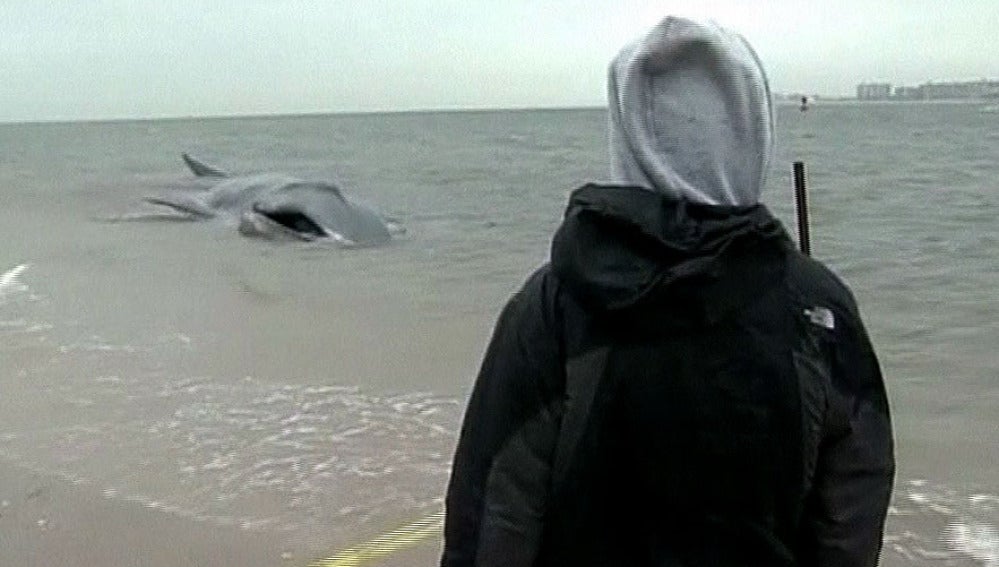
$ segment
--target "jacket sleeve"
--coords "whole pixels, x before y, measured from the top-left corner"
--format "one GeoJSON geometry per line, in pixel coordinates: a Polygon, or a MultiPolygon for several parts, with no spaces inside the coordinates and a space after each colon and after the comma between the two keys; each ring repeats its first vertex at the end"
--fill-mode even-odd
{"type": "Polygon", "coordinates": [[[441,567],[463,567],[475,565],[530,565],[540,540],[541,524],[550,477],[551,455],[558,429],[552,384],[558,373],[558,338],[551,325],[552,302],[546,300],[542,276],[535,276],[505,307],[497,323],[468,403],[454,459],[446,497],[445,538],[441,567]]]}
{"type": "Polygon", "coordinates": [[[805,508],[803,523],[805,540],[803,564],[819,567],[856,567],[877,565],[895,472],[892,430],[885,387],[877,358],[858,314],[854,310],[853,315],[839,330],[828,398],[827,412],[812,491],[805,508]]]}

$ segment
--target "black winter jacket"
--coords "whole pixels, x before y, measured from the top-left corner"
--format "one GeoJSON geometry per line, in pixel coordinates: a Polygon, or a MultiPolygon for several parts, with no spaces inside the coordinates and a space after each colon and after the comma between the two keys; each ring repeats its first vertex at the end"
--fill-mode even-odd
{"type": "Polygon", "coordinates": [[[587,185],[572,194],[564,222],[553,240],[551,262],[533,275],[503,310],[486,354],[463,423],[446,500],[444,567],[472,566],[876,566],[894,473],[892,432],[882,374],[850,291],[827,268],[797,252],[778,221],[762,206],[736,209],[679,202],[640,188],[587,185]]]}

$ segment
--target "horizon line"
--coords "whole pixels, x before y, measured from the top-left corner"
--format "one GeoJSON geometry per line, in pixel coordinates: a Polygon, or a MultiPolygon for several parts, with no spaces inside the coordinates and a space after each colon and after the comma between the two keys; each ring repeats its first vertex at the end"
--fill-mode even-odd
{"type": "MultiPolygon", "coordinates": [[[[157,122],[177,122],[201,120],[240,120],[350,116],[469,113],[556,111],[606,110],[608,105],[590,105],[566,106],[561,105],[549,106],[469,107],[451,107],[367,110],[329,110],[296,112],[292,111],[283,112],[186,114],[133,117],[58,118],[44,119],[28,119],[0,120],[0,126],[17,126],[75,124],[103,124],[157,122]]],[[[859,99],[855,96],[806,95],[818,102],[834,103],[853,102],[863,103],[876,102],[921,102],[952,103],[981,102],[977,100],[960,98],[933,100],[891,100],[875,101],[859,99]]],[[[797,96],[786,93],[775,93],[774,105],[797,105],[797,96]],[[791,98],[777,98],[782,95],[791,98]]]]}
{"type": "Polygon", "coordinates": [[[562,106],[553,106],[470,107],[453,107],[369,110],[338,110],[271,112],[225,113],[159,115],[136,117],[124,117],[65,118],[0,120],[0,125],[35,125],[120,123],[135,122],[159,122],[201,120],[252,119],[301,118],[331,116],[345,116],[423,114],[446,113],[478,113],[518,111],[561,111],[606,109],[607,105],[594,105],[562,106]]]}

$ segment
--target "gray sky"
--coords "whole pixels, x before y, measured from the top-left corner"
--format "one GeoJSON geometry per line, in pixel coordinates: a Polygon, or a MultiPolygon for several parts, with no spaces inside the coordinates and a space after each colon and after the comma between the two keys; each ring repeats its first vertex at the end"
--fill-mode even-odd
{"type": "Polygon", "coordinates": [[[45,120],[343,111],[604,105],[606,64],[620,46],[668,13],[711,19],[746,36],[761,55],[775,90],[848,96],[859,81],[884,80],[897,84],[917,84],[928,80],[999,78],[999,0],[930,1],[926,0],[686,0],[664,1],[616,0],[149,0],[0,0],[0,121],[45,120]]]}

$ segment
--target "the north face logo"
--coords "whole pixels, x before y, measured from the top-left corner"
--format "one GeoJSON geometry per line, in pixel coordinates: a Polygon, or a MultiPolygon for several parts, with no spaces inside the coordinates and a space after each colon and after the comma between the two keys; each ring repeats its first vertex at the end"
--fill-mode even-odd
{"type": "Polygon", "coordinates": [[[810,309],[805,309],[804,313],[809,319],[810,323],[820,326],[829,330],[835,330],[835,318],[833,312],[825,307],[817,306],[810,309]]]}

